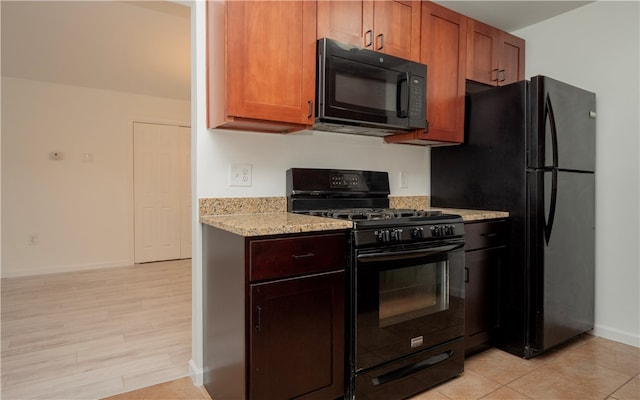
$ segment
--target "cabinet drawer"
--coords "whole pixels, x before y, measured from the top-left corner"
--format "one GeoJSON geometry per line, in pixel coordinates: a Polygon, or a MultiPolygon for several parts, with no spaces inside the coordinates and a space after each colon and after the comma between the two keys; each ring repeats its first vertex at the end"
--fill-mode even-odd
{"type": "Polygon", "coordinates": [[[497,220],[495,221],[485,221],[465,224],[465,250],[469,251],[477,249],[503,246],[507,244],[507,229],[508,223],[504,220],[497,220]]]}
{"type": "Polygon", "coordinates": [[[346,239],[344,234],[328,234],[299,237],[270,239],[250,241],[249,250],[249,260],[250,280],[253,281],[291,276],[345,268],[346,248],[346,239]]]}

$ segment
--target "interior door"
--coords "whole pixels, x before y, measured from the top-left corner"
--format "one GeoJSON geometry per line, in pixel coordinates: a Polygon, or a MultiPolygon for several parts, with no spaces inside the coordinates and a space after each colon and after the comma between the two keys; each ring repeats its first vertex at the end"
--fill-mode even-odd
{"type": "Polygon", "coordinates": [[[135,122],[134,127],[134,252],[134,262],[139,263],[175,259],[181,258],[181,208],[180,139],[180,128],[176,126],[135,122]]]}

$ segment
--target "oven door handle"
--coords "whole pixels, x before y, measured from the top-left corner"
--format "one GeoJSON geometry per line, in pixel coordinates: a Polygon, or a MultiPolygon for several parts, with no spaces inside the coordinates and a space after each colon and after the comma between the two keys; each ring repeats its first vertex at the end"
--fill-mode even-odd
{"type": "Polygon", "coordinates": [[[451,358],[454,354],[454,350],[448,350],[448,351],[438,354],[427,359],[408,366],[406,366],[373,378],[372,382],[374,386],[384,385],[385,384],[397,380],[435,365],[443,362],[451,358]]]}
{"type": "Polygon", "coordinates": [[[357,257],[357,261],[365,263],[370,262],[389,261],[415,258],[439,255],[445,253],[464,247],[464,242],[455,244],[424,249],[413,250],[405,251],[383,252],[360,254],[357,257]]]}

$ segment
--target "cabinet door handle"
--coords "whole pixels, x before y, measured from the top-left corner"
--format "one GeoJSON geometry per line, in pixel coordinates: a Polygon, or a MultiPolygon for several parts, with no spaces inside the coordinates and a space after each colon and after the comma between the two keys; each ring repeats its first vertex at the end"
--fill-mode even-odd
{"type": "Polygon", "coordinates": [[[262,307],[258,306],[256,308],[256,323],[255,327],[257,331],[261,331],[262,329],[262,307]]]}
{"type": "Polygon", "coordinates": [[[496,68],[491,71],[492,75],[491,80],[492,81],[498,82],[499,78],[499,74],[500,70],[496,68]],[[495,76],[495,78],[492,77],[495,76]],[[496,75],[493,75],[494,74],[496,75]]]}
{"type": "Polygon", "coordinates": [[[309,108],[309,112],[307,118],[307,119],[311,119],[313,115],[313,101],[311,100],[308,101],[309,108]]]}
{"type": "Polygon", "coordinates": [[[495,237],[499,234],[495,233],[484,233],[482,234],[481,235],[481,236],[488,237],[495,237]]]}
{"type": "Polygon", "coordinates": [[[506,72],[504,69],[499,71],[498,70],[498,74],[502,74],[502,79],[498,79],[498,82],[502,82],[506,81],[506,72]]]}
{"type": "Polygon", "coordinates": [[[468,283],[469,281],[469,268],[467,267],[465,267],[465,283],[468,283]]]}
{"type": "Polygon", "coordinates": [[[365,43],[364,47],[370,47],[373,43],[373,34],[372,30],[368,30],[365,34],[365,43]]]}
{"type": "Polygon", "coordinates": [[[292,257],[294,260],[298,260],[308,258],[314,257],[316,255],[313,253],[306,253],[308,254],[296,255],[292,255],[292,257]]]}
{"type": "Polygon", "coordinates": [[[379,41],[380,45],[381,46],[377,47],[377,50],[382,50],[384,46],[384,35],[382,34],[378,34],[380,35],[377,35],[377,42],[379,41]]]}

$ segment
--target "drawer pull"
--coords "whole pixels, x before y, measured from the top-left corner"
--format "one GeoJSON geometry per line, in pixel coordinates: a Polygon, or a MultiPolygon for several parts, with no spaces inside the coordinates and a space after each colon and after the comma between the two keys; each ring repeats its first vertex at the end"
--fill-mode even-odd
{"type": "Polygon", "coordinates": [[[495,237],[499,235],[496,233],[483,233],[485,234],[481,234],[481,236],[488,237],[495,237]]]}
{"type": "Polygon", "coordinates": [[[315,254],[313,253],[306,253],[308,254],[296,255],[292,255],[292,258],[295,260],[303,259],[308,258],[315,257],[315,254]]]}
{"type": "Polygon", "coordinates": [[[258,306],[256,308],[257,313],[257,317],[256,319],[257,321],[255,327],[257,331],[261,331],[262,329],[262,307],[258,306]]]}

